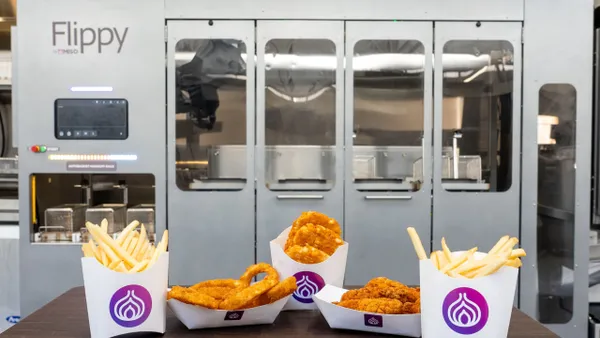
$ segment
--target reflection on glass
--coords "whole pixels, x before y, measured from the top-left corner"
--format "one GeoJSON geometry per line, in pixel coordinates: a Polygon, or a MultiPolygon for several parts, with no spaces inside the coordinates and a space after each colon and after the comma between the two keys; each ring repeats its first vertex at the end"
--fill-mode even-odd
{"type": "Polygon", "coordinates": [[[355,45],[353,61],[354,77],[353,176],[359,190],[418,190],[422,181],[423,157],[422,141],[424,126],[424,71],[425,67],[424,48],[422,42],[411,40],[361,40],[355,45]],[[395,61],[399,60],[411,60],[411,68],[395,61]],[[364,60],[371,60],[370,64],[362,64],[364,60]]]}
{"type": "Polygon", "coordinates": [[[176,117],[176,184],[180,190],[212,190],[216,189],[239,190],[244,187],[246,180],[246,67],[245,59],[246,47],[243,42],[236,40],[212,39],[183,39],[176,44],[176,91],[175,95],[176,117]]]}
{"type": "Polygon", "coordinates": [[[323,39],[272,39],[265,46],[265,143],[266,147],[265,158],[265,180],[267,188],[274,190],[328,190],[333,187],[335,178],[335,111],[335,93],[337,62],[335,45],[332,41],[323,39]]]}
{"type": "Polygon", "coordinates": [[[537,319],[543,323],[568,323],[572,317],[573,297],[574,245],[575,175],[576,127],[576,90],[571,84],[546,84],[539,90],[538,136],[538,221],[537,228],[539,311],[537,319]]]}
{"type": "Polygon", "coordinates": [[[144,223],[150,239],[153,240],[155,233],[155,215],[154,211],[155,199],[155,177],[150,174],[51,174],[42,173],[30,175],[30,208],[31,215],[30,222],[30,241],[36,243],[81,243],[88,242],[91,238],[85,226],[87,221],[100,225],[103,219],[107,219],[107,233],[112,236],[117,236],[126,226],[129,220],[137,220],[144,223]]]}
{"type": "Polygon", "coordinates": [[[442,182],[445,189],[452,191],[472,191],[499,192],[506,191],[511,187],[512,133],[513,105],[512,101],[513,83],[513,46],[507,41],[459,40],[447,42],[444,47],[443,92],[444,93],[442,145],[452,149],[451,154],[444,154],[442,158],[442,182]]]}

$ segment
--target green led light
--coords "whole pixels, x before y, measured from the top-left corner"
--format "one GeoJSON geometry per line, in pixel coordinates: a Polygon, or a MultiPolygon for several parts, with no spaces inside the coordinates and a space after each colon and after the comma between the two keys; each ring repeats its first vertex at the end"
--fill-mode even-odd
{"type": "Polygon", "coordinates": [[[38,150],[42,153],[45,153],[47,149],[46,146],[43,145],[38,148],[41,150],[38,150]]]}

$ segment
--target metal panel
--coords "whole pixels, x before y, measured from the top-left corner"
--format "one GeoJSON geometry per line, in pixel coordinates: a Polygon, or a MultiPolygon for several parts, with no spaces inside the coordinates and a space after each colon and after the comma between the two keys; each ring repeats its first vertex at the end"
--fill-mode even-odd
{"type": "Polygon", "coordinates": [[[523,0],[509,0],[505,1],[491,0],[449,0],[398,1],[376,0],[367,2],[353,1],[323,0],[309,0],[295,3],[286,1],[270,0],[261,0],[252,2],[233,0],[216,1],[202,0],[197,1],[177,0],[165,0],[167,19],[190,19],[194,18],[217,19],[276,19],[323,20],[451,20],[455,21],[472,20],[512,21],[523,20],[523,0]]]}
{"type": "Polygon", "coordinates": [[[19,60],[16,70],[19,114],[18,132],[19,138],[20,260],[22,315],[26,316],[69,289],[83,284],[80,267],[81,249],[80,245],[31,244],[30,174],[42,171],[46,173],[66,172],[66,162],[49,160],[49,154],[36,154],[29,150],[30,145],[39,144],[58,148],[57,154],[137,154],[137,161],[119,161],[116,173],[150,173],[154,175],[157,210],[156,219],[159,234],[166,228],[165,116],[164,4],[162,0],[105,1],[87,0],[65,0],[41,3],[34,0],[26,0],[18,2],[18,50],[19,60]],[[129,103],[129,138],[123,141],[57,140],[54,135],[54,103],[56,98],[114,98],[113,96],[126,98],[129,103]],[[117,45],[112,45],[99,54],[97,45],[86,50],[84,54],[68,54],[59,51],[74,48],[66,42],[53,46],[52,21],[77,21],[78,28],[93,27],[89,32],[102,27],[118,28],[120,32],[129,27],[122,49],[117,54],[117,45]],[[75,92],[70,89],[75,86],[111,86],[113,92],[75,92]],[[144,8],[144,15],[139,15],[139,8],[144,8]]]}
{"type": "MultiPolygon", "coordinates": [[[[273,22],[258,21],[257,26],[257,144],[256,152],[257,192],[257,261],[269,261],[269,241],[275,238],[282,230],[291,225],[292,221],[303,211],[312,210],[323,212],[343,223],[343,181],[344,177],[343,144],[343,107],[344,101],[343,82],[344,26],[343,22],[288,21],[284,22],[272,21],[273,22]],[[322,155],[318,163],[313,161],[298,163],[297,178],[308,178],[301,175],[304,168],[316,167],[334,175],[333,185],[324,190],[319,183],[311,184],[303,183],[287,185],[279,190],[271,186],[272,191],[266,186],[270,183],[266,174],[273,168],[267,168],[266,127],[266,75],[265,48],[271,39],[297,39],[301,41],[307,39],[324,39],[335,45],[335,65],[330,70],[335,69],[335,100],[334,104],[335,116],[335,135],[333,135],[334,146],[323,146],[321,150],[318,146],[296,146],[298,156],[311,156],[316,151],[322,155]],[[330,170],[330,157],[325,155],[329,153],[335,156],[334,170],[330,170]]],[[[304,43],[305,48],[311,48],[310,43],[304,43]]],[[[270,161],[269,167],[273,167],[276,162],[270,161]]],[[[286,151],[289,146],[285,146],[282,151],[286,151]]],[[[300,63],[302,57],[295,59],[300,63]]],[[[293,69],[293,64],[287,69],[293,69]]],[[[326,67],[331,67],[329,62],[326,67]]]]}
{"type": "Polygon", "coordinates": [[[17,45],[18,38],[17,27],[13,26],[11,29],[11,63],[12,61],[11,70],[12,75],[11,80],[11,90],[12,98],[11,102],[12,106],[11,113],[11,121],[12,139],[11,143],[13,147],[18,148],[18,98],[17,94],[18,90],[17,79],[16,73],[18,61],[18,43],[17,45]]]}
{"type": "MultiPolygon", "coordinates": [[[[540,309],[542,305],[538,303],[539,236],[537,224],[538,210],[538,146],[536,136],[540,89],[546,84],[571,84],[576,90],[576,151],[574,219],[572,246],[574,257],[573,275],[574,283],[572,291],[573,297],[571,321],[561,324],[546,324],[549,328],[562,337],[586,337],[588,310],[588,282],[590,211],[590,189],[592,141],[592,117],[593,27],[593,0],[574,1],[564,0],[553,1],[549,8],[547,0],[527,0],[525,4],[524,50],[523,129],[522,218],[522,245],[527,251],[528,255],[521,270],[521,291],[520,307],[525,313],[539,320],[540,309]],[[547,56],[553,51],[560,51],[552,57],[547,56]]],[[[557,262],[559,268],[563,267],[561,262],[557,262]]]]}
{"type": "MultiPolygon", "coordinates": [[[[389,181],[377,184],[375,179],[368,188],[356,179],[354,169],[358,168],[360,157],[366,146],[353,146],[355,137],[355,108],[355,63],[361,62],[352,55],[357,55],[358,42],[365,40],[372,44],[377,44],[376,49],[386,46],[385,53],[395,52],[400,54],[395,56],[395,60],[422,58],[422,68],[416,70],[423,72],[422,79],[414,90],[420,95],[416,100],[423,100],[423,104],[409,110],[410,117],[403,115],[404,119],[414,118],[423,120],[422,125],[410,135],[422,140],[422,145],[430,145],[432,133],[432,88],[433,22],[346,22],[346,71],[345,122],[345,237],[348,242],[355,244],[349,254],[346,280],[348,284],[363,284],[374,277],[383,275],[410,284],[418,284],[418,260],[406,260],[401,270],[395,268],[398,257],[411,257],[414,253],[405,229],[408,225],[415,227],[422,238],[430,238],[431,220],[431,147],[408,147],[399,146],[382,148],[383,156],[391,162],[386,171],[399,170],[399,166],[409,158],[409,170],[413,169],[413,159],[407,155],[411,148],[415,148],[417,158],[423,158],[422,184],[416,192],[411,189],[398,189],[389,181]],[[391,159],[395,152],[394,147],[402,155],[399,162],[391,159]],[[420,43],[419,53],[411,54],[410,50],[420,43]]],[[[403,98],[401,88],[383,96],[398,106],[403,98]]],[[[386,101],[370,101],[374,107],[381,107],[386,101]]],[[[383,128],[402,129],[402,126],[377,126],[383,128]]],[[[398,74],[402,74],[406,70],[399,67],[398,74]]],[[[396,109],[396,114],[408,113],[396,109]]],[[[379,93],[374,90],[371,100],[379,93]]],[[[395,135],[402,136],[402,130],[395,135]]],[[[371,120],[376,117],[372,113],[371,120]]],[[[428,250],[428,243],[424,243],[428,250]]]]}
{"type": "MultiPolygon", "coordinates": [[[[434,248],[438,246],[442,237],[446,238],[451,248],[467,249],[477,245],[483,251],[490,249],[501,236],[508,234],[515,236],[519,236],[520,149],[521,111],[520,107],[521,79],[519,75],[521,71],[521,23],[468,23],[451,23],[441,22],[435,26],[434,117],[433,214],[433,237],[434,248]],[[512,107],[512,145],[510,149],[512,161],[511,171],[512,183],[505,192],[480,192],[446,191],[442,184],[442,111],[443,79],[442,59],[446,42],[460,40],[466,50],[471,47],[471,41],[508,41],[512,45],[514,61],[513,70],[512,107]]],[[[465,80],[465,87],[469,81],[465,80]]]]}
{"type": "Polygon", "coordinates": [[[170,269],[170,284],[192,285],[199,280],[210,279],[216,276],[229,277],[235,276],[246,267],[254,262],[255,253],[254,244],[254,175],[254,69],[254,21],[169,21],[167,25],[168,31],[167,56],[168,119],[168,152],[169,202],[170,254],[173,261],[187,261],[187,264],[172,265],[170,269]],[[241,40],[245,45],[247,53],[245,73],[246,79],[245,105],[246,123],[246,156],[241,158],[245,163],[247,181],[241,190],[227,190],[220,182],[211,190],[182,190],[176,184],[176,156],[175,152],[176,142],[175,80],[176,44],[183,39],[222,40],[241,40]],[[215,259],[223,260],[224,264],[215,264],[215,259]]]}

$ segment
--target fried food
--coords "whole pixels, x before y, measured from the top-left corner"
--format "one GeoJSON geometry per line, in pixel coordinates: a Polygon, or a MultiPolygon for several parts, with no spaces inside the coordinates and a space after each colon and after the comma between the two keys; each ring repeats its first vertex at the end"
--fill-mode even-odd
{"type": "Polygon", "coordinates": [[[167,293],[167,299],[175,299],[188,304],[200,306],[210,309],[231,310],[236,310],[247,309],[264,305],[270,304],[290,295],[296,290],[296,281],[295,277],[291,277],[279,282],[279,274],[271,265],[264,263],[258,263],[247,268],[240,280],[230,279],[219,279],[200,282],[188,288],[179,286],[175,286],[167,293]],[[251,285],[250,284],[253,277],[262,273],[267,273],[265,278],[251,285]]]}
{"type": "Polygon", "coordinates": [[[171,299],[172,298],[188,304],[201,306],[210,309],[218,309],[220,303],[214,298],[191,289],[179,286],[175,286],[168,292],[167,299],[171,299]]]}
{"type": "Polygon", "coordinates": [[[294,245],[284,252],[290,257],[290,258],[300,263],[307,264],[315,264],[320,263],[331,257],[322,251],[315,248],[311,246],[306,246],[294,245]]]}
{"type": "Polygon", "coordinates": [[[278,281],[271,279],[264,279],[260,281],[253,284],[248,287],[243,289],[237,293],[235,293],[226,298],[219,306],[220,309],[227,310],[234,310],[242,308],[251,303],[257,298],[268,291],[276,285],[278,284],[278,281]]]}
{"type": "Polygon", "coordinates": [[[253,277],[261,273],[266,273],[267,275],[264,279],[271,279],[277,281],[279,280],[279,275],[277,271],[270,265],[266,263],[258,263],[247,268],[243,275],[240,277],[240,281],[248,285],[251,283],[253,277]]]}
{"type": "Polygon", "coordinates": [[[420,289],[409,287],[399,282],[383,277],[377,277],[368,282],[363,288],[348,291],[342,295],[340,302],[335,302],[332,304],[360,311],[367,312],[387,314],[414,314],[420,312],[420,289]]]}
{"type": "Polygon", "coordinates": [[[308,211],[301,214],[293,223],[284,246],[284,251],[289,257],[298,262],[305,264],[316,264],[324,261],[334,254],[338,247],[342,246],[344,243],[341,237],[341,228],[338,222],[324,214],[312,211],[308,211]]]}
{"type": "Polygon", "coordinates": [[[303,246],[308,245],[324,252],[329,255],[333,254],[339,246],[343,245],[343,241],[339,235],[333,231],[323,226],[310,223],[298,229],[294,236],[293,242],[294,244],[303,246]]]}
{"type": "Polygon", "coordinates": [[[217,279],[213,280],[209,280],[197,283],[189,288],[193,289],[209,287],[219,287],[236,288],[245,286],[249,286],[250,282],[246,283],[240,280],[230,279],[217,279]]]}
{"type": "Polygon", "coordinates": [[[280,282],[275,286],[259,298],[259,303],[264,304],[270,304],[290,295],[296,291],[297,287],[296,277],[292,276],[287,278],[280,282]]]}

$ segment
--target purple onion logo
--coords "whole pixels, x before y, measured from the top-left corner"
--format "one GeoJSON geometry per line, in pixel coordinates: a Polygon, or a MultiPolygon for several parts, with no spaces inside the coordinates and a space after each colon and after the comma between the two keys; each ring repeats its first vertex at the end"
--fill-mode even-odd
{"type": "Polygon", "coordinates": [[[465,287],[461,287],[450,291],[444,300],[442,307],[443,316],[448,327],[457,333],[465,335],[470,335],[479,332],[486,324],[488,320],[489,310],[487,302],[481,293],[471,288],[465,287]]]}
{"type": "Polygon", "coordinates": [[[296,279],[297,289],[293,294],[293,298],[302,303],[308,304],[313,303],[312,296],[320,291],[325,285],[325,283],[322,277],[316,273],[309,271],[302,271],[293,275],[296,279]]]}
{"type": "Polygon", "coordinates": [[[370,327],[383,327],[383,318],[381,315],[377,315],[365,314],[364,317],[364,325],[370,327]]]}
{"type": "Polygon", "coordinates": [[[120,326],[130,328],[139,326],[147,320],[150,314],[152,307],[152,299],[147,289],[139,285],[128,285],[121,288],[114,293],[110,301],[109,311],[113,320],[120,326]]]}
{"type": "Polygon", "coordinates": [[[241,320],[244,313],[244,311],[228,311],[225,316],[224,320],[227,321],[232,321],[241,320]]]}

